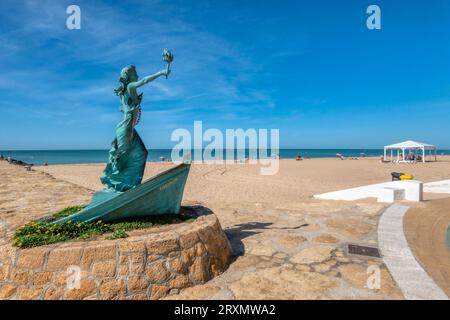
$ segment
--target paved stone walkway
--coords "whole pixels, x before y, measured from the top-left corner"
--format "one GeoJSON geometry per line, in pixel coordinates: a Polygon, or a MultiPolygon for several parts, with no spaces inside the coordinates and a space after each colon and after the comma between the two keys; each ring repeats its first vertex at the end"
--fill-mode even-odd
{"type": "Polygon", "coordinates": [[[378,231],[379,246],[386,264],[393,277],[401,289],[406,299],[435,300],[448,300],[447,296],[443,291],[429,276],[417,261],[409,247],[403,229],[403,222],[404,216],[409,207],[395,203],[384,212],[379,222],[378,231]]]}
{"type": "Polygon", "coordinates": [[[173,299],[402,299],[403,295],[392,279],[381,259],[367,258],[356,256],[347,256],[343,247],[347,242],[377,245],[376,230],[378,219],[384,207],[380,204],[370,203],[312,202],[308,203],[286,204],[276,207],[257,203],[252,210],[239,207],[218,207],[214,208],[232,245],[234,260],[226,272],[204,285],[186,289],[178,295],[167,297],[173,299]],[[381,281],[379,289],[368,289],[367,284],[369,266],[379,266],[381,281]]]}
{"type": "Polygon", "coordinates": [[[15,229],[32,220],[35,220],[47,214],[56,212],[68,206],[78,205],[88,203],[92,195],[92,191],[68,182],[54,178],[48,174],[33,170],[28,171],[22,166],[9,164],[5,161],[0,161],[0,223],[5,225],[1,230],[0,236],[9,241],[13,236],[15,229]]]}

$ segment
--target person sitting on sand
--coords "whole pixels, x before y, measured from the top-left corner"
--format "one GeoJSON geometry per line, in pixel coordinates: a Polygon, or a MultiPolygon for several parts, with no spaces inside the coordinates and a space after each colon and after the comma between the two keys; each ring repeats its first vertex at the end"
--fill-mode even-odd
{"type": "Polygon", "coordinates": [[[303,159],[301,155],[297,155],[296,160],[297,161],[302,161],[303,159]]]}

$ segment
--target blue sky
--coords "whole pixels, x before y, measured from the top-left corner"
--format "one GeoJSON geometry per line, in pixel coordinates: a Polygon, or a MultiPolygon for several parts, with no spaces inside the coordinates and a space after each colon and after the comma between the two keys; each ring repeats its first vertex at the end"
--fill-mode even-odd
{"type": "Polygon", "coordinates": [[[433,143],[443,148],[450,148],[450,2],[445,0],[415,1],[332,1],[203,1],[95,1],[22,1],[2,0],[0,6],[0,95],[0,149],[107,149],[114,135],[114,127],[121,117],[118,98],[113,93],[121,68],[130,63],[136,64],[139,75],[150,74],[165,67],[160,55],[164,47],[170,48],[175,56],[171,77],[167,80],[161,78],[142,89],[144,96],[142,119],[137,128],[148,148],[171,148],[175,143],[170,141],[170,133],[177,128],[192,129],[194,120],[202,120],[205,128],[279,128],[281,148],[377,148],[387,144],[409,139],[433,143]],[[372,3],[381,7],[382,30],[368,30],[366,26],[366,9],[372,3]],[[81,7],[81,30],[67,30],[66,25],[66,8],[71,3],[81,7]]]}

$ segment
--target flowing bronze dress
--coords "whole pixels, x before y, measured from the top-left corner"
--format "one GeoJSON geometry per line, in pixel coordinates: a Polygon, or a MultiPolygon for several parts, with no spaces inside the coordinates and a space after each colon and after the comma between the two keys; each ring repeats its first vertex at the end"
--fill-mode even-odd
{"type": "Polygon", "coordinates": [[[134,128],[140,119],[142,94],[140,94],[134,102],[127,91],[121,97],[121,111],[123,114],[123,119],[116,127],[116,136],[112,143],[109,153],[109,161],[104,171],[104,175],[100,179],[102,183],[106,185],[110,189],[121,192],[126,191],[140,184],[142,180],[143,176],[148,152],[145,146],[137,132],[134,128]]]}

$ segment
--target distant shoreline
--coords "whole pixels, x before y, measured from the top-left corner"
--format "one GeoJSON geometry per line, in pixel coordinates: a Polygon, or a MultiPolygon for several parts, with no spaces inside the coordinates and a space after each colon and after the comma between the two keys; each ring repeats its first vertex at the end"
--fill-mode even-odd
{"type": "MultiPolygon", "coordinates": [[[[0,151],[0,155],[22,161],[29,164],[38,165],[42,165],[46,163],[50,165],[71,164],[105,164],[108,160],[108,150],[21,150],[20,151],[6,150],[0,151]]],[[[294,159],[299,155],[303,158],[335,158],[337,154],[341,154],[345,157],[363,158],[364,157],[380,157],[383,153],[383,149],[281,149],[273,153],[273,155],[277,154],[282,159],[294,159]]],[[[146,162],[158,162],[171,160],[171,155],[172,149],[149,149],[149,154],[146,162]]],[[[235,160],[240,161],[249,157],[249,150],[243,150],[243,156],[238,156],[235,149],[235,160]]],[[[450,150],[439,150],[437,155],[450,155],[450,150]]]]}

